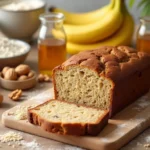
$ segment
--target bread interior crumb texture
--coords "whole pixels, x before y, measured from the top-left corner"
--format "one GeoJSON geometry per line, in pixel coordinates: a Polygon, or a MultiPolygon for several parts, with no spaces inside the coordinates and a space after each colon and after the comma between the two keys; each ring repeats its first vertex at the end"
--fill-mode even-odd
{"type": "Polygon", "coordinates": [[[74,104],[65,103],[60,101],[54,100],[50,101],[52,102],[46,103],[41,107],[39,106],[37,107],[33,110],[31,111],[37,114],[42,118],[47,120],[51,122],[55,122],[70,123],[75,123],[73,122],[80,123],[93,123],[98,122],[99,117],[103,115],[104,115],[105,111],[96,109],[94,108],[87,108],[82,106],[78,106],[74,104]],[[71,112],[73,113],[70,113],[71,112]]]}
{"type": "Polygon", "coordinates": [[[69,102],[73,102],[79,104],[83,104],[87,106],[90,106],[102,109],[109,109],[111,93],[113,85],[111,81],[105,77],[101,76],[99,76],[95,71],[88,69],[90,68],[75,66],[71,66],[64,70],[57,70],[55,73],[55,78],[57,94],[57,99],[64,100],[69,102]]]}

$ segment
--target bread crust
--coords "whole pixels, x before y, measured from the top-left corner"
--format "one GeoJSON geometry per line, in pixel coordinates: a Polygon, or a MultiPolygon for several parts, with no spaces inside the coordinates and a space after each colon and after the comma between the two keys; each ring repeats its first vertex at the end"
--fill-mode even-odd
{"type": "Polygon", "coordinates": [[[113,86],[111,93],[110,104],[110,117],[114,116],[117,113],[128,105],[135,101],[138,98],[147,92],[149,91],[150,85],[149,79],[150,75],[150,55],[146,53],[142,52],[138,52],[134,49],[126,46],[119,46],[115,47],[111,46],[105,46],[95,50],[93,50],[81,52],[73,56],[66,61],[61,65],[57,67],[53,70],[53,75],[54,91],[55,99],[58,99],[58,95],[55,78],[55,73],[59,70],[67,70],[68,67],[76,65],[77,66],[89,68],[89,69],[94,71],[100,76],[102,76],[108,79],[112,82],[113,86]]]}
{"type": "MultiPolygon", "coordinates": [[[[92,124],[71,123],[53,122],[47,121],[49,120],[44,119],[35,113],[36,112],[31,111],[53,100],[50,100],[42,104],[28,110],[28,118],[29,122],[35,125],[39,125],[40,126],[46,131],[59,134],[66,135],[74,135],[78,136],[89,135],[96,136],[106,125],[108,123],[109,113],[106,109],[105,113],[101,116],[100,116],[96,123],[92,124]]],[[[58,101],[66,103],[68,103],[60,100],[56,100],[58,101]]],[[[74,103],[69,103],[71,104],[73,104],[74,103]]]]}
{"type": "Polygon", "coordinates": [[[116,113],[120,111],[127,106],[149,91],[150,85],[149,76],[150,78],[150,67],[148,67],[140,72],[136,72],[132,75],[119,82],[116,83],[115,86],[113,93],[112,101],[112,105],[110,111],[110,116],[114,116],[116,113]]]}

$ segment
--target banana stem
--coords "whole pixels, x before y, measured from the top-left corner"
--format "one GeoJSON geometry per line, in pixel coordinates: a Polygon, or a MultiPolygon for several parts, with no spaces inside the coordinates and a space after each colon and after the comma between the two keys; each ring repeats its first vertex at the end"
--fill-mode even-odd
{"type": "Polygon", "coordinates": [[[113,8],[114,8],[115,4],[115,0],[111,0],[110,7],[113,8]]]}
{"type": "Polygon", "coordinates": [[[117,12],[119,10],[120,12],[121,6],[121,1],[123,0],[115,0],[115,2],[114,6],[115,4],[114,8],[117,12]]]}
{"type": "Polygon", "coordinates": [[[129,12],[124,1],[125,0],[122,0],[121,7],[122,5],[122,12],[128,14],[129,14],[129,12]]]}

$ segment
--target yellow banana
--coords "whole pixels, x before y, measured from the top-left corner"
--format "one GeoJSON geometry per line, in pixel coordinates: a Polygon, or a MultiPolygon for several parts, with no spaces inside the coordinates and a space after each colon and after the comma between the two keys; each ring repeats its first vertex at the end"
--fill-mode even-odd
{"type": "Polygon", "coordinates": [[[99,19],[94,23],[89,24],[85,25],[64,25],[64,28],[67,36],[67,40],[70,42],[79,43],[87,44],[85,43],[93,43],[104,39],[108,37],[118,30],[123,20],[123,16],[121,10],[121,1],[123,0],[115,0],[115,4],[114,8],[109,10],[105,16],[101,19],[99,21],[99,19]]]}
{"type": "Polygon", "coordinates": [[[134,22],[132,17],[128,12],[125,7],[124,9],[124,20],[122,25],[118,31],[111,37],[103,41],[98,42],[100,43],[92,44],[83,44],[85,45],[70,43],[69,41],[67,44],[67,52],[70,54],[74,54],[85,50],[89,50],[101,47],[102,46],[109,46],[126,45],[130,45],[132,40],[132,36],[134,31],[134,22]]]}
{"type": "Polygon", "coordinates": [[[54,12],[59,12],[64,14],[65,16],[65,23],[69,24],[80,25],[87,24],[97,21],[97,20],[102,18],[113,6],[114,2],[114,0],[111,0],[111,3],[101,8],[94,11],[92,11],[84,13],[74,13],[68,12],[62,9],[56,8],[51,8],[51,11],[54,12]]]}

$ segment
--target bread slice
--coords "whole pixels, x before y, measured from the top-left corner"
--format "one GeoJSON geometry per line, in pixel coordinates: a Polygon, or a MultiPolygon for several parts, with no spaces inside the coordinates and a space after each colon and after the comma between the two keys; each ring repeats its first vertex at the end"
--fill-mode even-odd
{"type": "Polygon", "coordinates": [[[100,110],[95,108],[87,107],[75,104],[53,99],[46,102],[33,108],[28,110],[28,119],[30,123],[41,126],[46,131],[55,133],[73,135],[80,135],[78,136],[85,135],[97,135],[103,128],[108,122],[108,120],[109,114],[107,110],[100,110]]]}

